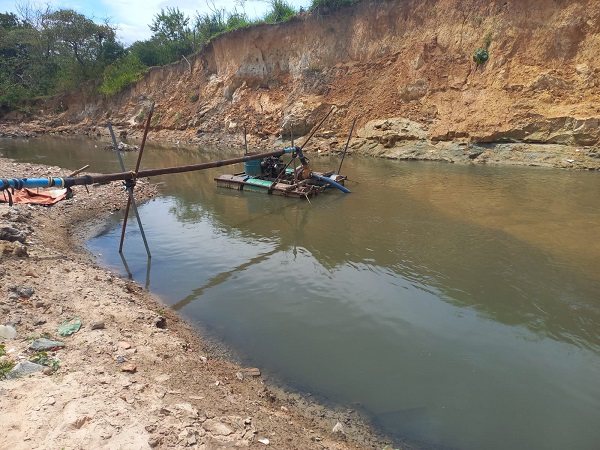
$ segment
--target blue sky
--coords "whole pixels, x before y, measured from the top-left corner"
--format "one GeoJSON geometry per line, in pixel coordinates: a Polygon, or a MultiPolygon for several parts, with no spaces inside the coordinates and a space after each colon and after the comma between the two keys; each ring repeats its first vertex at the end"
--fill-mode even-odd
{"type": "MultiPolygon", "coordinates": [[[[247,0],[243,1],[207,0],[97,0],[35,0],[31,1],[23,0],[0,0],[0,13],[11,12],[18,14],[18,5],[32,5],[42,10],[48,5],[53,9],[72,9],[100,23],[103,18],[109,18],[111,23],[118,27],[117,34],[120,41],[127,45],[137,40],[144,40],[149,38],[151,34],[149,27],[156,15],[164,8],[168,7],[173,8],[177,7],[193,21],[197,11],[199,14],[210,13],[211,8],[224,9],[230,12],[237,8],[237,12],[244,12],[251,18],[263,17],[270,8],[269,0],[247,0]]],[[[311,0],[290,0],[286,2],[297,10],[301,7],[307,8],[311,4],[311,0]]]]}

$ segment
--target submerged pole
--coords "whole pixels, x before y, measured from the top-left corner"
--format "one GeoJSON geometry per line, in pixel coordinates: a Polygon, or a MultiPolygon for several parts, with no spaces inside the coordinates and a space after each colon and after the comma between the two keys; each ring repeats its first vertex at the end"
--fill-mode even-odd
{"type": "MultiPolygon", "coordinates": [[[[135,168],[134,176],[137,177],[146,141],[150,126],[152,116],[154,110],[155,102],[152,102],[146,122],[144,133],[135,168]]],[[[121,236],[120,238],[119,253],[122,253],[126,228],[127,224],[130,207],[133,199],[133,195],[130,195],[128,199],[124,216],[121,236]]],[[[134,209],[140,228],[145,245],[146,241],[144,230],[141,226],[141,221],[137,212],[137,205],[134,204],[134,209]]],[[[148,257],[151,258],[151,255],[147,244],[146,245],[148,257]]],[[[123,172],[125,169],[121,159],[119,158],[123,172]]],[[[115,148],[115,150],[120,156],[118,148],[115,148]]],[[[131,193],[133,194],[133,185],[131,188],[131,193]]],[[[115,142],[114,135],[113,136],[113,142],[115,142]]],[[[111,133],[112,135],[112,128],[111,133]]]]}
{"type": "MultiPolygon", "coordinates": [[[[151,254],[149,248],[141,220],[139,216],[133,193],[133,182],[135,178],[135,174],[130,172],[131,178],[128,178],[125,184],[128,195],[128,200],[126,213],[128,213],[130,204],[133,208],[144,243],[147,252],[148,258],[151,258],[151,254]]],[[[107,126],[110,132],[114,147],[122,170],[125,171],[125,167],[120,153],[114,132],[112,128],[112,124],[108,121],[107,126]]],[[[127,219],[125,215],[119,249],[119,253],[122,253],[122,249],[124,239],[124,235],[127,219]]]]}

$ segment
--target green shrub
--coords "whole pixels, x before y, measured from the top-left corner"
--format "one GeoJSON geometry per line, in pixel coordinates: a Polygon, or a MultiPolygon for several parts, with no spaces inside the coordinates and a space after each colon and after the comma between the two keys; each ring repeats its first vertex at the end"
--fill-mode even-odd
{"type": "Polygon", "coordinates": [[[267,13],[264,19],[264,22],[269,23],[277,23],[286,21],[293,17],[296,13],[292,6],[283,0],[271,0],[271,11],[267,13]]]}
{"type": "Polygon", "coordinates": [[[136,56],[130,54],[118,61],[112,64],[105,69],[103,82],[99,89],[100,92],[105,95],[113,95],[121,91],[129,85],[134,83],[140,79],[146,67],[136,56]]]}
{"type": "Polygon", "coordinates": [[[487,49],[482,47],[475,51],[474,56],[473,54],[473,59],[477,64],[479,66],[485,63],[489,58],[489,54],[487,49]]]}
{"type": "Polygon", "coordinates": [[[26,90],[22,85],[18,84],[8,84],[7,82],[5,86],[0,85],[0,107],[4,106],[10,109],[16,108],[19,103],[28,98],[28,94],[26,90]]]}
{"type": "Polygon", "coordinates": [[[226,30],[231,31],[236,29],[245,27],[251,24],[251,22],[245,14],[242,14],[235,12],[228,16],[226,24],[226,30]]]}
{"type": "Polygon", "coordinates": [[[485,49],[489,49],[489,46],[490,48],[492,38],[491,37],[491,33],[489,33],[486,35],[485,42],[485,49]]]}
{"type": "Polygon", "coordinates": [[[38,351],[32,355],[29,359],[31,362],[49,367],[51,368],[53,372],[57,371],[60,365],[59,361],[55,359],[50,356],[44,351],[38,351]]]}
{"type": "Polygon", "coordinates": [[[313,0],[311,5],[310,10],[327,9],[337,9],[341,7],[354,5],[361,0],[313,0]]]}
{"type": "MultiPolygon", "coordinates": [[[[15,364],[13,361],[7,360],[5,361],[0,361],[0,380],[4,379],[9,372],[14,368],[15,364]]],[[[2,343],[0,346],[0,356],[4,356],[6,354],[5,347],[2,343]]]]}
{"type": "Polygon", "coordinates": [[[5,378],[8,373],[13,369],[15,365],[14,362],[10,361],[0,361],[0,380],[5,378]]]}
{"type": "Polygon", "coordinates": [[[135,118],[135,122],[137,123],[141,123],[144,122],[148,109],[149,108],[145,107],[141,109],[135,118]]]}
{"type": "Polygon", "coordinates": [[[488,33],[485,38],[484,46],[476,50],[473,56],[473,59],[477,64],[479,66],[485,63],[489,58],[489,52],[488,50],[491,44],[491,33],[488,33]]]}

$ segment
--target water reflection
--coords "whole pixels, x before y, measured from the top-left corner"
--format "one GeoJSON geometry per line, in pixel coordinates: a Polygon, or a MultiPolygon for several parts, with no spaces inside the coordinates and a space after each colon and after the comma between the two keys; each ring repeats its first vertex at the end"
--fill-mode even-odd
{"type": "MultiPolygon", "coordinates": [[[[594,207],[600,187],[597,175],[522,168],[469,167],[349,158],[343,165],[350,178],[359,182],[348,197],[331,192],[307,202],[215,188],[213,178],[224,169],[161,177],[162,197],[139,207],[154,259],[148,275],[144,248],[136,228],[129,226],[124,250],[132,277],[163,297],[167,303],[206,327],[246,355],[250,363],[297,388],[363,409],[400,443],[453,448],[595,448],[600,439],[597,423],[600,419],[600,287],[598,239],[600,218],[594,207]]],[[[147,168],[186,164],[224,158],[212,152],[149,146],[147,168]]],[[[119,217],[114,217],[103,234],[89,243],[108,265],[123,267],[118,255],[119,217]]],[[[314,166],[337,167],[336,158],[313,158],[314,166]]]]}

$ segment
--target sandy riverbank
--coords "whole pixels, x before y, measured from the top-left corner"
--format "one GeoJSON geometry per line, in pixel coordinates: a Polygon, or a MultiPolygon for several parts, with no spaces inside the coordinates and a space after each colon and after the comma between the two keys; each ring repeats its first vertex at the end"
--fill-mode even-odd
{"type": "MultiPolygon", "coordinates": [[[[217,448],[234,447],[290,449],[321,449],[382,448],[385,444],[374,435],[354,411],[328,409],[264,383],[259,368],[241,367],[225,359],[222,352],[196,330],[135,283],[98,266],[81,241],[93,232],[94,224],[123,207],[126,199],[119,182],[106,185],[76,188],[74,197],[50,207],[0,204],[0,230],[5,230],[0,245],[3,263],[0,267],[0,322],[5,333],[15,330],[17,336],[0,338],[2,367],[34,359],[44,363],[43,370],[18,378],[0,380],[0,449],[64,448],[69,449],[217,448]],[[82,321],[81,329],[64,337],[57,332],[62,323],[75,317],[82,321]],[[60,342],[42,353],[29,349],[33,342],[41,337],[60,342]]],[[[40,177],[68,173],[58,168],[16,163],[0,158],[1,177],[40,177]]],[[[156,195],[156,188],[142,180],[136,188],[137,196],[148,198],[156,195]]]]}

